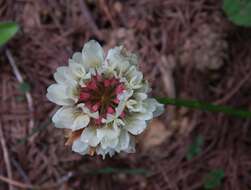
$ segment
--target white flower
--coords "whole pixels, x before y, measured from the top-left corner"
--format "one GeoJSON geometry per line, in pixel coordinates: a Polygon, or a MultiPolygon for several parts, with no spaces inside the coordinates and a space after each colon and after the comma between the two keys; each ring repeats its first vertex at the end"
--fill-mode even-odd
{"type": "Polygon", "coordinates": [[[47,98],[56,104],[62,106],[55,114],[52,119],[56,127],[69,129],[71,132],[68,140],[66,144],[72,144],[72,150],[81,154],[100,154],[104,158],[107,153],[111,156],[115,153],[124,152],[130,153],[135,151],[135,136],[143,132],[152,118],[160,115],[163,111],[163,105],[159,104],[156,100],[148,97],[150,90],[147,81],[144,80],[143,75],[137,68],[137,57],[133,54],[128,53],[123,47],[116,47],[110,50],[105,59],[104,54],[102,47],[96,41],[92,40],[85,44],[82,53],[78,52],[73,55],[72,59],[69,60],[69,66],[59,67],[54,75],[55,83],[48,87],[47,92],[47,98]]]}

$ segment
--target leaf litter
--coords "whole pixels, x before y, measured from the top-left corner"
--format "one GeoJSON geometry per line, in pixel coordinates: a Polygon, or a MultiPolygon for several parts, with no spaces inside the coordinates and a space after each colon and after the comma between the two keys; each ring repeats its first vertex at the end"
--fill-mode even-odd
{"type": "MultiPolygon", "coordinates": [[[[186,1],[166,0],[112,1],[114,0],[74,1],[63,0],[57,1],[31,1],[27,0],[17,1],[0,1],[0,20],[15,20],[21,25],[21,31],[8,45],[25,80],[33,88],[30,92],[34,103],[34,130],[29,131],[30,114],[26,100],[18,101],[17,98],[23,95],[3,52],[0,57],[0,119],[10,159],[13,179],[20,182],[37,186],[54,185],[54,189],[63,189],[67,190],[76,189],[151,189],[170,190],[185,189],[194,190],[201,189],[211,181],[205,182],[210,171],[220,167],[224,172],[224,180],[220,180],[220,189],[225,190],[251,188],[250,172],[251,168],[250,131],[250,121],[221,115],[189,110],[185,112],[180,109],[172,108],[172,114],[167,113],[154,122],[150,128],[152,135],[144,139],[146,148],[141,147],[136,154],[122,154],[110,159],[103,160],[97,157],[82,157],[73,153],[64,146],[65,140],[63,132],[52,127],[48,120],[54,106],[45,99],[46,88],[52,83],[52,75],[57,67],[65,65],[72,52],[80,50],[85,41],[93,37],[101,42],[107,49],[122,43],[131,51],[137,51],[140,56],[140,66],[153,89],[152,95],[159,97],[168,95],[168,89],[165,80],[172,80],[172,93],[178,97],[196,99],[211,102],[218,102],[232,106],[250,108],[250,96],[251,82],[250,78],[241,83],[242,79],[251,71],[251,54],[249,29],[238,28],[230,23],[223,14],[220,2],[215,0],[202,0],[186,1]],[[190,159],[186,159],[187,153],[196,135],[203,135],[203,145],[198,154],[190,159]],[[157,64],[172,64],[168,60],[171,56],[175,65],[169,77],[163,77],[164,73],[157,64]],[[149,171],[152,175],[140,175],[142,171],[149,171]],[[211,42],[207,42],[207,35],[210,35],[211,42]],[[213,44],[217,45],[216,52],[213,44]],[[90,171],[96,174],[91,175],[90,171]]],[[[0,176],[6,176],[6,168],[3,158],[2,149],[0,149],[0,176]]],[[[0,182],[0,188],[7,189],[9,184],[0,182]]]]}

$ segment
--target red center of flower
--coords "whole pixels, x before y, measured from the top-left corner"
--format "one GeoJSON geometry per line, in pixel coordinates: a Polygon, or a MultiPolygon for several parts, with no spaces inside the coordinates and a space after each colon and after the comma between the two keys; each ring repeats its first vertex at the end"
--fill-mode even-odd
{"type": "MultiPolygon", "coordinates": [[[[96,125],[101,125],[103,120],[101,119],[106,118],[107,114],[113,114],[115,113],[115,109],[118,105],[120,101],[118,97],[118,96],[124,92],[125,88],[124,84],[114,77],[110,78],[106,78],[101,75],[96,74],[98,75],[94,76],[92,76],[92,77],[86,84],[86,86],[81,88],[79,98],[79,103],[83,103],[93,112],[99,112],[99,118],[94,121],[96,125]]],[[[122,112],[121,117],[123,118],[125,114],[122,112]]]]}

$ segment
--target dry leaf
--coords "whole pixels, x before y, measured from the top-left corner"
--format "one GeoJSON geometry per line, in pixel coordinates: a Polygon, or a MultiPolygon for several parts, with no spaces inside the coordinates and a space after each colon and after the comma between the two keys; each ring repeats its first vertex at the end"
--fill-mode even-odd
{"type": "Polygon", "coordinates": [[[83,129],[78,130],[73,132],[68,133],[66,137],[68,138],[65,144],[67,146],[73,144],[74,141],[80,137],[82,132],[83,132],[83,129]]]}
{"type": "Polygon", "coordinates": [[[189,117],[183,117],[182,119],[181,117],[177,130],[178,128],[178,133],[181,135],[189,135],[194,128],[196,124],[196,122],[195,121],[191,121],[187,118],[189,117]]]}
{"type": "Polygon", "coordinates": [[[159,119],[155,119],[151,121],[149,126],[148,128],[140,140],[140,141],[144,150],[149,149],[159,145],[163,143],[166,139],[172,135],[172,131],[167,129],[167,128],[162,121],[158,120],[159,119]]]}

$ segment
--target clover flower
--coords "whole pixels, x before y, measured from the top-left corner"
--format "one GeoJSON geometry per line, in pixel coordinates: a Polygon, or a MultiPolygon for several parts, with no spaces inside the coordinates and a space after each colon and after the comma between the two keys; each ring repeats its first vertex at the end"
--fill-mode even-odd
{"type": "Polygon", "coordinates": [[[122,151],[128,153],[135,152],[135,136],[143,132],[152,118],[161,114],[163,110],[163,105],[158,103],[155,99],[149,98],[147,94],[151,91],[148,84],[143,75],[137,68],[137,57],[133,54],[129,53],[122,47],[116,47],[108,51],[108,54],[105,58],[103,50],[97,41],[91,40],[85,44],[82,53],[78,52],[73,55],[72,59],[69,59],[69,66],[65,66],[59,67],[54,75],[56,83],[49,86],[47,90],[47,98],[56,104],[62,106],[54,115],[52,119],[55,127],[69,129],[70,131],[66,145],[72,144],[72,150],[83,155],[87,154],[94,155],[95,153],[104,157],[107,153],[111,156],[122,151]]]}

